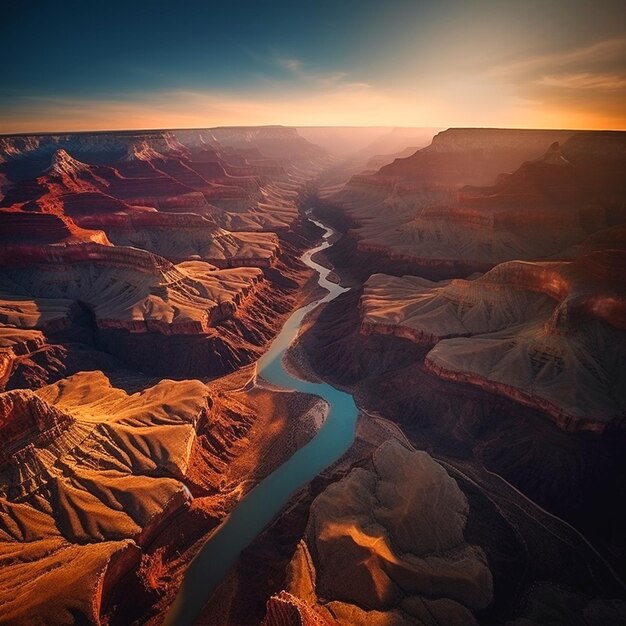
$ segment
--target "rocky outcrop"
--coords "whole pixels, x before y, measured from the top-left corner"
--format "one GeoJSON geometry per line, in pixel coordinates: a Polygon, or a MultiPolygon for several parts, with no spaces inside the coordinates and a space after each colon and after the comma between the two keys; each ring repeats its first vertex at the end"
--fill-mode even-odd
{"type": "Polygon", "coordinates": [[[442,339],[496,331],[522,322],[529,317],[550,315],[554,307],[554,301],[548,296],[543,297],[531,291],[510,287],[505,283],[499,287],[478,278],[474,281],[454,280],[435,283],[416,276],[395,277],[376,273],[366,281],[359,306],[362,332],[366,334],[392,335],[409,339],[417,343],[432,346],[442,339]]]}
{"type": "MultiPolygon", "coordinates": [[[[407,338],[386,334],[362,334],[358,310],[360,295],[359,290],[352,290],[327,305],[299,337],[297,347],[303,353],[316,376],[340,388],[349,388],[368,415],[381,415],[399,424],[415,445],[447,458],[467,459],[481,474],[486,469],[503,477],[540,506],[569,522],[619,566],[624,544],[621,529],[625,518],[614,511],[614,493],[621,493],[625,468],[622,450],[626,433],[618,418],[609,423],[571,420],[559,428],[543,407],[522,403],[511,396],[473,384],[442,378],[424,367],[424,362],[432,347],[407,338]],[[571,432],[581,426],[595,428],[595,432],[571,432]]],[[[581,380],[591,382],[599,395],[615,382],[616,395],[620,397],[620,331],[598,321],[588,329],[584,323],[580,328],[581,336],[591,330],[586,340],[576,333],[555,334],[555,340],[572,349],[585,344],[589,353],[578,356],[581,380]],[[595,344],[595,325],[608,328],[609,334],[595,344]],[[597,380],[583,370],[589,364],[599,364],[597,380]]],[[[594,403],[611,411],[611,398],[593,395],[583,398],[586,389],[576,381],[570,387],[565,407],[577,402],[589,408],[594,403]]],[[[484,359],[489,357],[478,352],[490,334],[442,340],[435,348],[449,341],[465,342],[467,360],[474,354],[484,359]]],[[[526,333],[521,326],[511,326],[510,332],[522,331],[520,343],[536,338],[538,347],[543,346],[540,324],[526,333]]],[[[449,319],[459,308],[449,304],[451,313],[442,308],[442,317],[449,319]]],[[[541,382],[557,371],[546,364],[541,382]]],[[[440,318],[434,308],[431,320],[440,318]]],[[[481,319],[481,308],[476,308],[477,319],[481,319]]],[[[399,310],[390,302],[382,305],[399,310]]]]}
{"type": "Polygon", "coordinates": [[[590,197],[594,197],[605,207],[609,224],[624,223],[624,204],[623,199],[626,192],[626,184],[623,174],[626,167],[626,148],[624,144],[624,133],[617,131],[600,131],[598,132],[581,132],[574,135],[563,144],[563,154],[569,161],[575,165],[580,176],[579,183],[590,197]]]}
{"type": "Polygon", "coordinates": [[[79,343],[85,339],[77,337],[78,341],[64,344],[49,338],[72,330],[81,315],[81,307],[71,300],[50,298],[32,299],[13,294],[0,292],[0,389],[37,388],[81,370],[107,369],[119,367],[119,362],[111,356],[95,350],[92,346],[79,343]]]}
{"type": "Polygon", "coordinates": [[[69,624],[82,619],[98,625],[118,602],[128,602],[128,589],[134,590],[130,601],[147,613],[152,603],[167,590],[171,569],[182,566],[173,555],[189,549],[226,514],[244,492],[278,465],[285,454],[293,453],[304,435],[295,424],[307,425],[307,412],[321,410],[315,399],[258,388],[251,393],[215,387],[210,388],[198,381],[162,381],[152,387],[141,381],[141,391],[131,394],[112,384],[112,379],[100,372],[82,373],[34,392],[19,391],[0,394],[3,461],[0,465],[0,596],[2,619],[12,624],[52,623],[69,624]],[[158,561],[164,546],[172,546],[164,561],[158,561]],[[168,573],[156,589],[153,582],[168,573]],[[260,450],[264,461],[257,461],[260,450]]]}
{"type": "Polygon", "coordinates": [[[110,241],[102,230],[97,229],[81,228],[71,218],[48,213],[35,213],[19,211],[6,211],[0,210],[0,243],[13,249],[23,245],[75,244],[85,242],[92,242],[104,245],[110,245],[110,241]]]}
{"type": "Polygon", "coordinates": [[[107,216],[119,213],[129,213],[136,214],[140,211],[149,211],[151,208],[136,206],[132,206],[123,201],[105,193],[97,192],[68,193],[61,196],[62,208],[63,214],[68,216],[76,220],[86,216],[96,217],[97,216],[107,216]]]}
{"type": "Polygon", "coordinates": [[[302,138],[294,128],[276,126],[272,127],[238,127],[181,130],[104,132],[61,134],[3,136],[0,140],[0,151],[8,161],[14,161],[41,154],[50,154],[60,148],[87,160],[95,155],[106,155],[110,161],[122,159],[129,156],[153,157],[157,155],[187,156],[190,152],[208,148],[218,149],[226,147],[237,149],[256,148],[264,157],[299,158],[312,158],[325,155],[322,149],[302,138]]]}
{"type": "Polygon", "coordinates": [[[365,167],[366,171],[370,171],[374,172],[379,170],[386,165],[389,165],[397,159],[406,158],[417,152],[418,148],[417,146],[410,146],[391,154],[377,154],[368,160],[365,167]]]}
{"type": "Polygon", "coordinates": [[[168,380],[133,396],[113,387],[102,373],[84,373],[36,392],[16,391],[1,394],[3,443],[0,473],[0,555],[3,560],[0,600],[3,618],[17,624],[47,621],[69,624],[73,611],[92,622],[98,624],[102,593],[136,563],[138,547],[149,541],[163,521],[190,500],[189,492],[182,482],[186,474],[198,423],[214,410],[207,388],[197,381],[175,383],[168,380]],[[26,595],[14,593],[24,585],[32,591],[26,595]],[[16,553],[17,545],[28,545],[16,553]]]}
{"type": "MultiPolygon", "coordinates": [[[[194,189],[183,184],[146,163],[151,172],[137,172],[137,176],[125,177],[114,165],[92,165],[80,162],[63,149],[59,149],[52,155],[51,164],[38,178],[19,181],[8,190],[2,202],[2,206],[27,210],[60,213],[63,209],[63,196],[77,193],[79,198],[90,199],[85,194],[103,194],[132,204],[163,207],[187,198],[187,206],[193,206],[194,189]]],[[[85,213],[85,209],[77,207],[75,198],[74,210],[85,213]]]]}
{"type": "Polygon", "coordinates": [[[6,326],[0,326],[0,347],[3,351],[10,350],[15,355],[26,354],[43,346],[45,342],[45,336],[41,331],[22,328],[17,328],[11,323],[6,326]]]}
{"type": "Polygon", "coordinates": [[[54,177],[65,178],[70,180],[74,180],[81,175],[90,175],[90,170],[89,166],[70,156],[66,150],[59,148],[52,156],[51,164],[45,173],[54,177]]]}
{"type": "Polygon", "coordinates": [[[281,592],[271,597],[267,603],[266,614],[262,622],[262,626],[330,626],[336,622],[330,619],[321,612],[316,611],[315,608],[310,606],[296,596],[285,591],[281,592]]]}
{"type": "MultiPolygon", "coordinates": [[[[104,368],[102,351],[114,355],[131,367],[165,376],[215,377],[247,364],[260,356],[265,345],[276,333],[284,316],[297,301],[297,288],[307,278],[303,266],[296,261],[298,249],[283,240],[280,255],[274,257],[268,267],[241,267],[221,269],[202,261],[188,261],[176,264],[139,248],[88,244],[61,246],[8,246],[2,250],[3,268],[0,272],[0,320],[14,329],[43,329],[49,337],[48,344],[55,344],[54,354],[38,352],[35,363],[29,358],[18,360],[7,351],[5,374],[13,376],[9,388],[25,376],[36,386],[74,372],[82,361],[82,369],[104,368]],[[62,363],[65,359],[74,364],[63,375],[62,363]],[[87,344],[77,352],[67,342],[87,344]]],[[[234,235],[234,246],[227,233],[214,229],[220,236],[218,242],[225,250],[247,254],[245,246],[273,242],[273,251],[279,247],[274,234],[234,235]]],[[[304,244],[295,232],[292,240],[299,246],[304,244]]],[[[244,255],[241,264],[250,262],[244,255]]]]}
{"type": "Polygon", "coordinates": [[[2,436],[2,447],[0,451],[0,459],[3,464],[26,444],[38,447],[44,447],[46,443],[59,439],[64,431],[68,429],[75,421],[70,415],[42,401],[32,392],[28,390],[15,390],[0,395],[0,432],[2,436]]]}
{"type": "Polygon", "coordinates": [[[429,184],[457,185],[472,184],[489,184],[501,171],[509,171],[517,167],[523,162],[540,156],[551,143],[566,140],[572,135],[574,131],[563,131],[473,128],[452,128],[436,134],[431,145],[418,151],[413,155],[404,159],[398,159],[391,164],[381,168],[380,174],[386,176],[396,176],[416,181],[423,181],[429,184]]]}
{"type": "Polygon", "coordinates": [[[72,624],[79,620],[92,624],[101,624],[100,615],[104,601],[111,586],[130,569],[137,567],[141,553],[139,548],[130,540],[110,541],[80,545],[68,542],[60,535],[53,532],[48,536],[19,543],[0,541],[0,607],[2,611],[1,623],[24,626],[38,623],[72,624]],[[19,544],[19,557],[15,554],[19,544]]]}
{"type": "MultiPolygon", "coordinates": [[[[303,279],[302,267],[288,268],[280,258],[264,271],[256,266],[221,269],[202,261],[188,261],[176,264],[138,248],[84,244],[72,246],[5,247],[2,252],[3,260],[0,272],[0,321],[14,336],[31,329],[45,330],[47,338],[41,350],[20,357],[9,344],[3,352],[3,384],[11,387],[28,379],[35,386],[81,369],[106,368],[103,351],[138,369],[166,376],[213,377],[224,374],[249,363],[260,355],[264,346],[277,331],[282,317],[294,303],[294,291],[303,279]],[[83,344],[78,351],[76,342],[83,344]]],[[[19,336],[12,343],[19,344],[19,336]]]]}
{"type": "Polygon", "coordinates": [[[623,254],[607,251],[594,253],[570,263],[536,263],[510,262],[498,266],[483,276],[471,281],[457,280],[435,283],[416,277],[373,276],[366,282],[360,304],[361,332],[392,335],[435,347],[426,355],[425,366],[428,371],[447,380],[474,384],[491,393],[505,396],[544,412],[563,429],[601,431],[609,424],[622,425],[626,412],[626,397],[620,390],[626,386],[613,366],[626,355],[626,306],[622,276],[623,254]]]}
{"type": "MultiPolygon", "coordinates": [[[[353,469],[347,477],[331,485],[313,501],[305,535],[291,561],[287,591],[333,623],[348,624],[410,624],[432,621],[451,624],[476,623],[471,611],[485,608],[492,600],[492,578],[482,550],[466,543],[463,534],[468,514],[468,502],[454,480],[427,453],[410,451],[396,440],[388,440],[374,452],[370,467],[353,469]]],[[[271,621],[268,613],[266,624],[281,623],[271,621]]]]}
{"type": "MultiPolygon", "coordinates": [[[[323,160],[323,151],[305,141],[290,129],[251,129],[225,133],[225,137],[240,148],[222,148],[211,135],[212,131],[185,134],[191,143],[187,148],[165,133],[156,135],[160,140],[151,141],[144,135],[121,134],[119,145],[125,147],[122,155],[117,155],[117,148],[109,150],[98,138],[83,162],[75,157],[85,145],[79,141],[74,148],[69,138],[49,137],[30,150],[16,140],[16,144],[24,148],[23,160],[46,160],[49,165],[34,178],[24,178],[9,186],[0,205],[11,209],[69,215],[86,219],[93,214],[99,215],[120,211],[135,213],[143,208],[210,215],[218,225],[229,230],[247,231],[285,229],[292,225],[298,214],[295,199],[303,183],[316,175],[323,160]],[[280,160],[265,157],[256,147],[257,140],[284,155],[280,160]],[[51,146],[56,150],[50,157],[51,146]]],[[[11,164],[20,163],[20,149],[12,150],[7,137],[5,142],[11,164]]],[[[111,145],[118,145],[113,136],[111,145]]]]}
{"type": "Polygon", "coordinates": [[[324,151],[316,145],[311,143],[298,134],[297,129],[283,126],[266,126],[262,127],[227,127],[207,129],[203,136],[208,138],[223,146],[227,146],[237,149],[255,147],[263,156],[271,158],[294,159],[310,159],[324,156],[324,151]]]}
{"type": "Polygon", "coordinates": [[[9,161],[15,161],[39,154],[51,154],[60,149],[79,155],[83,159],[88,159],[94,155],[106,155],[111,160],[120,159],[136,146],[141,145],[160,154],[166,153],[181,154],[185,152],[185,148],[170,131],[123,131],[119,132],[107,132],[5,136],[0,139],[0,151],[7,156],[9,161]]]}

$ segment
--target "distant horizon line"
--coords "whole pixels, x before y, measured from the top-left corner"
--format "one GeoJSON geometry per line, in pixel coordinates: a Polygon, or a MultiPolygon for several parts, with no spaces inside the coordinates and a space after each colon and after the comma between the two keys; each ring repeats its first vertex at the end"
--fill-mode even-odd
{"type": "Polygon", "coordinates": [[[0,137],[14,137],[40,135],[95,134],[144,132],[149,133],[171,131],[196,131],[220,129],[244,129],[267,128],[320,129],[379,129],[436,130],[440,132],[453,129],[464,130],[528,130],[551,131],[602,132],[626,132],[626,128],[566,128],[562,127],[504,126],[407,126],[381,125],[300,125],[278,124],[244,124],[240,125],[206,126],[178,127],[165,127],[159,128],[151,127],[94,129],[86,130],[60,130],[9,132],[0,132],[0,137]]]}

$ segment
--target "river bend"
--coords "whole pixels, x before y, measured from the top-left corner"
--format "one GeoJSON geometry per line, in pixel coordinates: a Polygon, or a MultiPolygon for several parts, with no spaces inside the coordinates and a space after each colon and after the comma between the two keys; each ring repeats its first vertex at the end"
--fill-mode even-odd
{"type": "Polygon", "coordinates": [[[317,306],[330,301],[348,290],[328,280],[330,270],[311,260],[314,254],[329,247],[334,230],[315,219],[308,218],[325,231],[321,243],[303,254],[301,261],[318,272],[318,284],[329,292],[324,296],[295,311],[287,320],[281,331],[257,365],[258,375],[270,383],[291,390],[318,395],[330,405],[328,415],[320,429],[310,441],[245,495],[203,546],[189,565],[178,593],[165,618],[164,626],[178,626],[191,624],[235,563],[241,552],[254,540],[282,509],[293,493],[338,459],[354,441],[357,410],[352,395],[338,390],[326,383],[312,383],[296,378],[286,370],[283,364],[283,356],[297,335],[304,317],[317,306]]]}

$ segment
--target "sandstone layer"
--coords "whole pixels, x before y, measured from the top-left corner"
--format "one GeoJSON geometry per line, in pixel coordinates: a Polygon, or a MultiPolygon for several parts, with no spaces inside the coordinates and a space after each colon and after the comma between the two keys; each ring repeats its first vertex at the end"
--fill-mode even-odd
{"type": "MultiPolygon", "coordinates": [[[[22,294],[28,298],[52,300],[54,306],[60,300],[83,303],[92,311],[98,328],[122,328],[132,332],[156,331],[165,334],[190,334],[205,333],[218,322],[233,314],[263,279],[259,268],[244,268],[219,270],[207,263],[199,261],[188,261],[175,265],[162,258],[139,249],[119,246],[110,247],[93,245],[52,248],[19,254],[9,248],[2,253],[0,283],[2,291],[22,294]]],[[[33,306],[27,299],[25,306],[33,306]]]]}
{"type": "Polygon", "coordinates": [[[337,278],[355,288],[306,317],[296,348],[301,369],[352,392],[362,412],[356,440],[347,455],[296,494],[284,511],[246,550],[200,616],[200,623],[258,624],[267,606],[265,625],[288,624],[538,623],[580,618],[597,625],[622,617],[619,580],[603,558],[621,572],[625,547],[623,533],[624,457],[626,290],[624,283],[624,133],[453,129],[440,133],[427,148],[409,151],[399,138],[423,136],[398,129],[366,145],[345,165],[306,140],[318,136],[331,146],[341,131],[263,127],[0,137],[0,390],[0,479],[0,621],[12,623],[160,624],[192,558],[242,497],[311,438],[323,422],[327,406],[311,397],[260,386],[250,364],[259,357],[294,306],[307,300],[310,274],[297,259],[319,234],[301,213],[312,205],[348,235],[327,251],[337,278]],[[205,379],[160,382],[146,376],[205,379]],[[360,166],[369,170],[342,184],[360,166]]]}
{"type": "MultiPolygon", "coordinates": [[[[351,391],[368,415],[381,415],[398,423],[415,445],[450,458],[466,460],[479,477],[487,470],[499,474],[539,505],[571,523],[604,552],[616,567],[623,562],[622,514],[615,511],[614,498],[623,492],[624,458],[621,451],[626,437],[618,416],[609,422],[576,420],[562,423],[569,431],[555,425],[539,396],[534,403],[526,404],[496,389],[441,377],[424,363],[436,339],[422,336],[418,342],[414,330],[403,326],[403,307],[397,302],[388,301],[378,293],[374,299],[377,321],[384,320],[385,327],[371,329],[379,331],[363,333],[359,305],[363,295],[359,288],[339,297],[316,314],[314,321],[306,326],[296,345],[298,359],[305,359],[310,372],[334,385],[351,391]],[[581,425],[593,428],[580,431],[581,425]]],[[[597,378],[585,373],[586,380],[594,383],[596,391],[619,377],[621,369],[610,362],[610,354],[619,355],[618,339],[623,332],[596,318],[590,328],[603,327],[609,334],[589,354],[577,356],[584,372],[588,363],[604,362],[609,379],[597,378]]],[[[444,285],[437,294],[441,310],[429,317],[427,296],[424,305],[424,319],[434,325],[444,318],[447,326],[459,327],[459,304],[447,302],[443,296],[447,291],[444,285]]],[[[576,347],[583,341],[590,348],[594,335],[575,334],[576,325],[571,333],[554,334],[555,340],[564,346],[576,347]]],[[[423,279],[410,278],[408,292],[396,291],[397,298],[405,303],[420,301],[411,291],[418,282],[426,295],[423,279]]],[[[613,399],[594,397],[581,400],[584,407],[598,401],[598,407],[611,410],[613,399]]],[[[495,311],[489,316],[477,305],[476,320],[509,321],[495,311]]],[[[558,302],[538,293],[540,307],[558,307],[558,302]]],[[[459,337],[455,342],[466,342],[470,356],[473,337],[459,337]]],[[[385,277],[380,280],[387,285],[398,279],[385,277]]],[[[535,328],[535,339],[542,337],[540,328],[535,328]]],[[[521,326],[512,325],[509,332],[515,333],[521,326]]],[[[557,369],[546,369],[544,379],[551,373],[557,369]]],[[[437,346],[453,340],[444,338],[437,346]]],[[[583,323],[580,332],[589,330],[583,323]]],[[[487,290],[486,298],[494,299],[487,290]]]]}
{"type": "Polygon", "coordinates": [[[35,360],[17,357],[15,351],[3,350],[3,384],[10,389],[28,380],[36,386],[78,370],[55,365],[64,360],[70,343],[81,348],[70,350],[79,369],[91,369],[96,362],[104,365],[98,353],[114,354],[129,366],[163,375],[215,377],[253,361],[276,331],[282,317],[295,302],[295,291],[308,276],[296,259],[315,232],[299,214],[301,191],[324,163],[324,151],[301,138],[294,129],[278,127],[54,135],[2,137],[3,163],[8,182],[0,211],[3,315],[0,321],[12,335],[36,329],[46,334],[35,360]]]}
{"type": "Polygon", "coordinates": [[[102,597],[114,580],[137,563],[139,546],[149,541],[164,519],[189,502],[191,496],[182,481],[187,472],[198,421],[206,419],[213,405],[206,387],[197,381],[175,383],[168,380],[133,396],[113,387],[102,373],[84,373],[36,392],[16,390],[1,395],[3,437],[1,478],[2,536],[2,616],[6,623],[68,623],[75,618],[99,624],[102,597]]]}
{"type": "Polygon", "coordinates": [[[272,265],[280,249],[278,237],[274,232],[231,232],[217,226],[211,218],[195,214],[143,212],[135,215],[88,216],[74,220],[80,225],[101,229],[107,233],[108,238],[114,245],[135,247],[149,251],[175,262],[191,259],[202,260],[222,268],[239,266],[268,267],[272,265]]]}

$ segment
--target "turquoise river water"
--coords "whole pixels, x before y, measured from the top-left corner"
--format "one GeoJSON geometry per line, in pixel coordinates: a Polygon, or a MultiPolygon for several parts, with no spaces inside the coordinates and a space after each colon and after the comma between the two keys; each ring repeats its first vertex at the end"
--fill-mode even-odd
{"type": "Polygon", "coordinates": [[[239,555],[276,516],[296,490],[306,484],[343,454],[354,440],[357,408],[351,395],[324,383],[307,382],[292,376],[283,366],[284,353],[297,335],[302,321],[306,314],[317,306],[333,299],[347,290],[328,280],[330,271],[312,260],[313,254],[332,245],[329,240],[334,233],[332,229],[311,218],[325,233],[321,244],[301,256],[304,263],[318,272],[318,283],[329,292],[325,296],[295,311],[289,318],[267,351],[258,363],[258,374],[267,381],[284,388],[317,395],[326,400],[330,408],[326,419],[316,435],[283,464],[252,489],[237,505],[217,530],[209,538],[188,567],[181,587],[165,618],[164,626],[184,626],[192,623],[220,583],[236,562],[239,555]]]}

